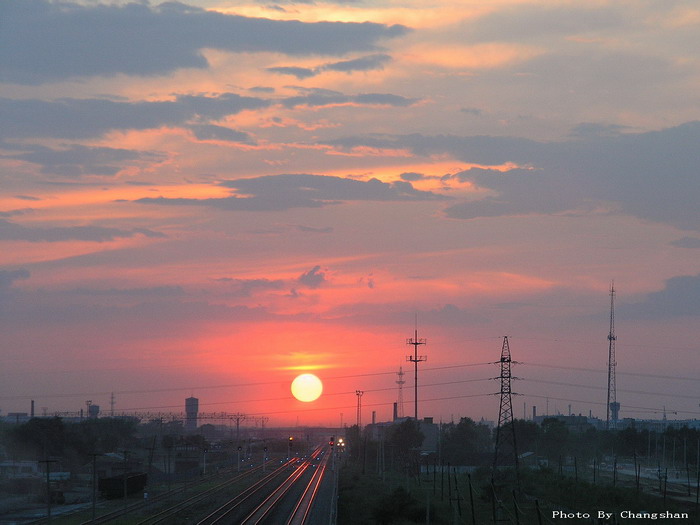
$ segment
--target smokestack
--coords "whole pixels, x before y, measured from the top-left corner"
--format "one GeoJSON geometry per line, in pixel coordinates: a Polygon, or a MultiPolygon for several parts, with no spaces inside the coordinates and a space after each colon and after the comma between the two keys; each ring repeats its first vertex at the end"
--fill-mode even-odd
{"type": "Polygon", "coordinates": [[[34,418],[35,414],[35,401],[33,400],[31,400],[31,404],[30,415],[31,418],[34,418]]]}
{"type": "Polygon", "coordinates": [[[393,421],[395,421],[398,417],[398,404],[399,403],[395,402],[393,404],[393,421]]]}
{"type": "Polygon", "coordinates": [[[533,405],[532,410],[532,414],[533,422],[536,418],[537,414],[537,407],[533,405]]]}
{"type": "Polygon", "coordinates": [[[372,411],[372,424],[375,424],[376,422],[376,411],[372,411]]]}

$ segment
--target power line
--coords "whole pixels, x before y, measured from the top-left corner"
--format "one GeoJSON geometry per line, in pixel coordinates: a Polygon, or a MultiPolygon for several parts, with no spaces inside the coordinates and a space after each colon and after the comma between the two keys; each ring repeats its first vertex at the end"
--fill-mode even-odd
{"type": "MultiPolygon", "coordinates": [[[[481,382],[490,381],[494,378],[482,378],[478,379],[459,380],[436,383],[425,384],[424,387],[430,387],[469,383],[474,382],[481,382]]],[[[176,405],[166,405],[147,407],[138,407],[126,408],[121,411],[135,411],[152,410],[172,408],[178,408],[182,405],[178,404],[176,405]]],[[[255,399],[246,399],[245,403],[257,403],[268,402],[287,401],[292,398],[287,396],[285,397],[255,399]]],[[[335,392],[323,393],[324,397],[344,395],[355,395],[357,391],[344,391],[342,392],[335,392]]],[[[221,401],[215,402],[200,403],[200,406],[227,405],[237,403],[233,401],[221,401]]],[[[368,393],[390,391],[395,389],[392,387],[384,387],[386,388],[366,389],[362,391],[368,393]]]]}
{"type": "MultiPolygon", "coordinates": [[[[565,398],[560,398],[547,395],[546,396],[542,395],[522,393],[521,395],[534,398],[547,399],[551,399],[559,401],[563,401],[580,403],[592,405],[605,405],[605,403],[598,401],[593,401],[565,398]]],[[[656,412],[661,413],[665,409],[657,407],[646,407],[630,406],[629,409],[635,409],[639,411],[650,412],[656,412]]],[[[700,414],[698,411],[678,410],[666,408],[667,412],[694,414],[700,414]]]]}
{"type": "MultiPolygon", "coordinates": [[[[525,381],[530,382],[548,384],[570,387],[574,387],[598,390],[602,390],[605,388],[600,386],[578,384],[567,382],[562,382],[543,380],[538,379],[520,378],[525,381]]],[[[626,389],[622,390],[618,389],[618,391],[626,393],[645,395],[662,396],[697,400],[698,396],[685,395],[681,394],[675,394],[643,391],[631,390],[626,389]]]]}
{"type": "MultiPolygon", "coordinates": [[[[676,380],[680,380],[700,382],[700,377],[692,377],[674,376],[655,374],[632,372],[621,372],[617,371],[617,375],[621,375],[641,377],[676,380]]],[[[580,367],[563,366],[532,362],[518,362],[522,365],[564,370],[579,371],[599,373],[606,372],[606,370],[580,367]]]]}
{"type": "MultiPolygon", "coordinates": [[[[40,398],[65,398],[99,396],[117,394],[123,395],[161,393],[174,392],[231,388],[288,384],[288,380],[255,382],[192,386],[151,389],[125,390],[115,390],[99,392],[87,392],[67,394],[55,394],[0,396],[0,400],[20,400],[40,398]]],[[[341,379],[350,379],[362,377],[369,377],[387,375],[394,375],[395,371],[389,371],[385,372],[378,372],[357,374],[330,376],[323,377],[323,381],[327,381],[341,379]]],[[[490,365],[494,362],[481,362],[479,363],[466,363],[423,368],[424,371],[431,371],[490,365]]]]}

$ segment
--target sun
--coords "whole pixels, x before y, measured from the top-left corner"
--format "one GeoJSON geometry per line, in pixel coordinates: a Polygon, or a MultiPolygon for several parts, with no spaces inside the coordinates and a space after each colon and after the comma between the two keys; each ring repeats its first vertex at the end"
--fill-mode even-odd
{"type": "Polygon", "coordinates": [[[310,373],[306,373],[298,376],[294,379],[291,385],[291,392],[297,400],[304,402],[312,402],[319,398],[323,390],[323,385],[320,379],[316,376],[310,373]]]}

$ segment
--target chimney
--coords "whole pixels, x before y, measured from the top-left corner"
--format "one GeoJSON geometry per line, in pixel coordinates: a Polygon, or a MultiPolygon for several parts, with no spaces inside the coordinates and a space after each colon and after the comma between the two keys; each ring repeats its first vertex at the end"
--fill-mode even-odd
{"type": "Polygon", "coordinates": [[[398,417],[398,406],[397,402],[394,402],[393,405],[393,421],[395,421],[398,417]]]}

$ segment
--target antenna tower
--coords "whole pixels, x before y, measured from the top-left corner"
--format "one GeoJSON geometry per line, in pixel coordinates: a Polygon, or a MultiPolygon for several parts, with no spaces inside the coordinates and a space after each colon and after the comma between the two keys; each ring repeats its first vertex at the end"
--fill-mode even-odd
{"type": "Polygon", "coordinates": [[[609,345],[608,370],[607,410],[606,411],[606,429],[616,429],[620,405],[616,400],[616,385],[615,370],[616,366],[615,347],[615,343],[616,339],[614,325],[614,302],[615,294],[614,283],[611,283],[610,290],[610,325],[608,337],[609,345]]]}
{"type": "Polygon", "coordinates": [[[511,375],[511,366],[512,360],[507,336],[504,336],[500,361],[500,376],[494,379],[500,380],[500,403],[498,423],[496,431],[496,438],[494,458],[494,473],[499,465],[513,465],[515,469],[516,478],[518,478],[518,457],[512,403],[512,395],[517,395],[512,392],[511,387],[511,380],[516,378],[511,375]]]}
{"type": "Polygon", "coordinates": [[[397,374],[399,378],[396,382],[398,386],[397,412],[397,416],[400,418],[404,418],[403,397],[403,385],[407,382],[403,378],[405,374],[401,366],[399,371],[397,374]]]}
{"type": "Polygon", "coordinates": [[[406,344],[414,346],[414,354],[405,357],[407,361],[414,363],[414,418],[418,421],[418,363],[427,360],[427,356],[423,355],[422,356],[418,355],[418,347],[427,344],[427,340],[423,338],[419,339],[417,333],[417,315],[416,318],[416,322],[414,332],[414,338],[407,339],[406,344]]]}
{"type": "Polygon", "coordinates": [[[110,402],[110,417],[114,417],[115,413],[115,396],[114,392],[111,393],[110,402]]]}

